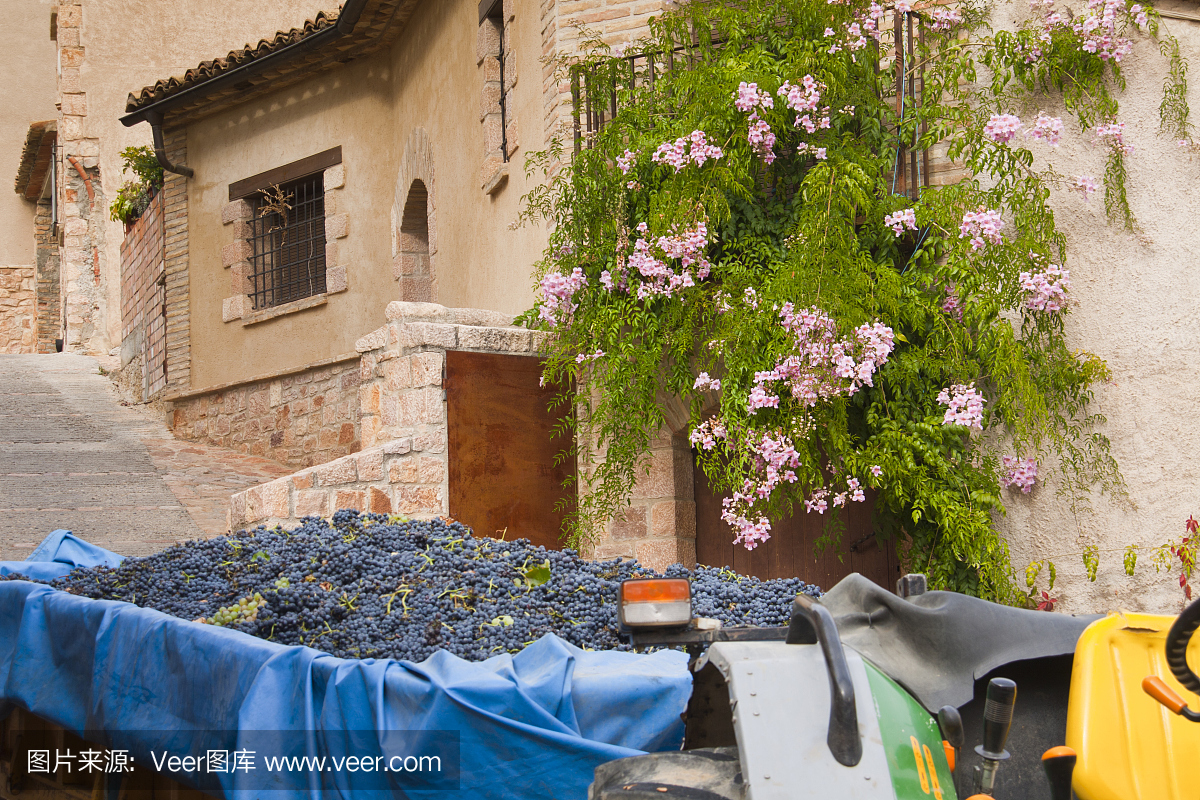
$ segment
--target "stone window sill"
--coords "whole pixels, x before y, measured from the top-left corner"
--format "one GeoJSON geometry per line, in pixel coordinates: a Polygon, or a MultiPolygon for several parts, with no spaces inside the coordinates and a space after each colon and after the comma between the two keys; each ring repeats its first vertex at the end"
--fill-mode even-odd
{"type": "Polygon", "coordinates": [[[261,323],[282,316],[295,313],[326,304],[328,293],[312,296],[284,304],[252,312],[240,320],[243,327],[261,323]]]}

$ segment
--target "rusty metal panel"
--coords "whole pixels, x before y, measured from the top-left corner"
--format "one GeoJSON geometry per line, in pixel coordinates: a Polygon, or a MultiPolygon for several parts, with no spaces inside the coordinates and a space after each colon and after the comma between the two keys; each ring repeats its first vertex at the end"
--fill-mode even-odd
{"type": "Polygon", "coordinates": [[[552,438],[552,428],[558,421],[557,410],[548,409],[556,391],[539,386],[542,364],[539,358],[498,354],[448,351],[444,386],[447,394],[449,468],[449,515],[472,528],[476,535],[529,539],[535,544],[559,550],[564,512],[554,510],[559,501],[570,496],[563,482],[575,473],[573,458],[555,466],[556,457],[565,447],[564,438],[552,438]]]}
{"type": "Polygon", "coordinates": [[[694,465],[694,480],[697,522],[697,563],[731,569],[763,579],[796,577],[827,590],[848,574],[857,572],[892,591],[902,569],[893,542],[881,543],[872,534],[873,494],[868,491],[866,502],[849,504],[843,515],[845,522],[840,547],[827,547],[818,555],[814,547],[829,520],[826,516],[806,513],[802,508],[784,520],[772,521],[772,538],[750,551],[732,543],[733,531],[721,518],[721,495],[713,491],[702,469],[694,465]]]}

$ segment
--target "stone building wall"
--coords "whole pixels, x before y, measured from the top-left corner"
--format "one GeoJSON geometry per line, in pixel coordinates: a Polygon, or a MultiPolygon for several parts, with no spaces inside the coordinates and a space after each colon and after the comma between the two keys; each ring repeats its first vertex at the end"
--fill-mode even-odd
{"type": "Polygon", "coordinates": [[[36,319],[37,315],[35,268],[31,265],[0,266],[0,353],[32,353],[37,351],[36,319]]]}
{"type": "Polygon", "coordinates": [[[49,198],[38,201],[35,213],[35,257],[37,304],[37,353],[52,353],[56,351],[56,341],[61,335],[61,310],[58,243],[52,225],[52,203],[49,198]]]}
{"type": "Polygon", "coordinates": [[[268,458],[296,467],[307,467],[328,462],[358,451],[361,447],[359,416],[359,367],[357,354],[350,354],[291,372],[207,390],[198,394],[169,394],[163,397],[171,403],[167,422],[178,438],[215,445],[268,458]]]}
{"type": "MultiPolygon", "coordinates": [[[[343,508],[424,518],[449,514],[447,415],[444,381],[446,352],[452,350],[535,356],[544,349],[544,334],[512,326],[509,316],[476,309],[449,309],[436,304],[393,302],[387,307],[387,324],[358,341],[358,399],[363,445],[362,451],[240,493],[231,498],[230,523],[233,530],[256,524],[296,525],[304,515],[325,516],[343,508]]],[[[695,510],[690,449],[685,435],[666,432],[652,443],[644,477],[638,481],[629,509],[611,524],[589,554],[597,558],[630,557],[658,570],[676,562],[695,565],[695,510]]]]}
{"type": "Polygon", "coordinates": [[[610,521],[596,542],[583,549],[586,556],[597,559],[634,558],[657,569],[678,562],[692,568],[696,562],[696,505],[694,496],[692,454],[686,433],[672,434],[668,425],[653,441],[639,477],[630,496],[630,506],[610,521]]]}

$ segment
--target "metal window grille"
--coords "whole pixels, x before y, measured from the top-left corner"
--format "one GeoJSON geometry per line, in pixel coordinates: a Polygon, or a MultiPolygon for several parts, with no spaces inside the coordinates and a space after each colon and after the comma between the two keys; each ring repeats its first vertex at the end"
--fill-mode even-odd
{"type": "Polygon", "coordinates": [[[255,212],[251,222],[252,259],[251,294],[254,310],[268,308],[323,293],[326,289],[325,238],[325,218],[323,172],[259,191],[253,198],[255,212]]]}
{"type": "MultiPolygon", "coordinates": [[[[591,147],[597,135],[619,112],[624,89],[646,87],[653,89],[656,79],[665,73],[694,66],[698,57],[699,34],[693,29],[691,39],[666,52],[649,51],[614,57],[605,62],[579,64],[572,67],[570,73],[573,113],[574,153],[591,147]]],[[[917,13],[894,13],[894,47],[890,67],[895,73],[895,86],[887,99],[894,101],[897,116],[902,120],[911,117],[922,101],[925,87],[925,66],[919,62],[918,51],[925,45],[925,30],[917,13]]],[[[923,122],[912,141],[901,140],[899,128],[888,181],[894,193],[916,200],[922,189],[930,185],[930,152],[920,139],[927,134],[927,127],[923,122]]],[[[708,32],[709,42],[718,47],[725,45],[717,32],[708,32]]],[[[876,50],[877,59],[883,55],[876,50]]]]}
{"type": "Polygon", "coordinates": [[[486,10],[481,16],[481,22],[485,20],[496,26],[498,33],[498,52],[497,56],[500,88],[498,105],[500,109],[501,119],[501,153],[503,162],[509,162],[509,156],[507,138],[507,111],[505,70],[506,66],[505,51],[503,0],[485,0],[481,5],[481,12],[486,6],[486,10]]]}

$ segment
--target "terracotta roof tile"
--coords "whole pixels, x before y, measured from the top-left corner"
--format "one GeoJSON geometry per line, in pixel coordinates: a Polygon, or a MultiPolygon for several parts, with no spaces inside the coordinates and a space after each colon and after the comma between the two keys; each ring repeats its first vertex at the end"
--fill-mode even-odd
{"type": "Polygon", "coordinates": [[[202,86],[232,70],[270,55],[334,26],[339,12],[319,12],[300,27],[278,32],[272,37],[230,52],[223,57],[205,61],[181,75],[163,79],[128,96],[125,113],[132,113],[187,90],[199,88],[194,97],[169,112],[167,127],[174,128],[332,68],[342,63],[373,53],[394,41],[410,16],[418,0],[368,0],[352,34],[331,41],[328,46],[313,50],[281,63],[269,73],[249,76],[245,82],[234,87],[205,92],[202,86]]]}

